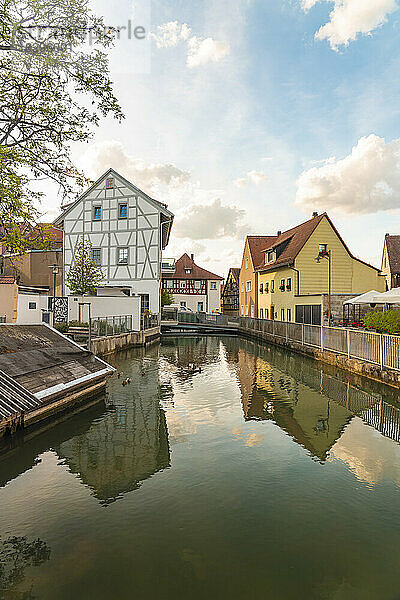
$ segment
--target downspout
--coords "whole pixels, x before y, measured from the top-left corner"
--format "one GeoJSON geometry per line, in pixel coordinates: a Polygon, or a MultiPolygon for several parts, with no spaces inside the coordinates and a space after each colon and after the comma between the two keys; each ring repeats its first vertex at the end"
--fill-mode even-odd
{"type": "Polygon", "coordinates": [[[297,292],[296,296],[299,296],[300,278],[300,274],[299,270],[291,266],[290,268],[296,272],[297,274],[297,292]]]}

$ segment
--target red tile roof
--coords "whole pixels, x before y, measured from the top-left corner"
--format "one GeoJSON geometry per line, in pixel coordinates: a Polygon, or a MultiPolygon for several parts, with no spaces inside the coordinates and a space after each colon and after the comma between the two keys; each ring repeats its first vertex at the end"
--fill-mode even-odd
{"type": "Polygon", "coordinates": [[[260,265],[264,263],[264,255],[263,250],[270,246],[274,243],[277,238],[277,236],[266,235],[260,236],[251,235],[246,237],[248,242],[251,257],[253,264],[254,269],[257,269],[260,265]]]}
{"type": "Polygon", "coordinates": [[[400,235],[392,235],[386,234],[385,239],[388,257],[389,262],[390,270],[392,274],[396,273],[400,273],[400,235]]]}
{"type": "Polygon", "coordinates": [[[175,267],[175,271],[171,278],[180,279],[198,279],[219,280],[223,280],[223,277],[219,276],[196,265],[194,261],[186,253],[176,261],[175,267]],[[191,273],[185,273],[185,269],[191,269],[191,273]]]}

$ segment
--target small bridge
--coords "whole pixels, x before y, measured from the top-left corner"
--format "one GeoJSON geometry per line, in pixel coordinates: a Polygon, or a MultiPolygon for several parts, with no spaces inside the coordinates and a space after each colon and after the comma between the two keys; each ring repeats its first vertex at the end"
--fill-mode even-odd
{"type": "Polygon", "coordinates": [[[204,313],[178,313],[173,315],[170,313],[164,313],[161,322],[161,330],[162,334],[205,335],[233,335],[238,333],[238,320],[234,317],[229,317],[222,315],[213,314],[209,315],[204,313]]]}

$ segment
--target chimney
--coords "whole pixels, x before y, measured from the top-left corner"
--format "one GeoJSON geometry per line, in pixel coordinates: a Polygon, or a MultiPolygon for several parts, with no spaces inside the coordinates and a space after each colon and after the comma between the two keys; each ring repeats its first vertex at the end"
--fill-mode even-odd
{"type": "Polygon", "coordinates": [[[280,230],[277,231],[277,236],[279,237],[282,233],[282,231],[280,230]]]}
{"type": "Polygon", "coordinates": [[[314,218],[318,217],[318,212],[316,211],[315,210],[312,214],[312,218],[314,218]]]}
{"type": "Polygon", "coordinates": [[[194,261],[194,255],[193,252],[190,256],[191,260],[194,261]]]}

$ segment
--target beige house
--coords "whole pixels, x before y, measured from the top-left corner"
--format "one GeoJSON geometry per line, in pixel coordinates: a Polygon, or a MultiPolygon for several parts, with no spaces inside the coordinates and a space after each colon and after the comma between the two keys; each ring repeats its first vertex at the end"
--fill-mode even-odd
{"type": "Polygon", "coordinates": [[[264,259],[264,249],[275,241],[276,236],[256,236],[252,235],[246,237],[241,266],[239,280],[239,316],[257,317],[258,313],[258,273],[257,269],[262,263],[264,259]]]}

